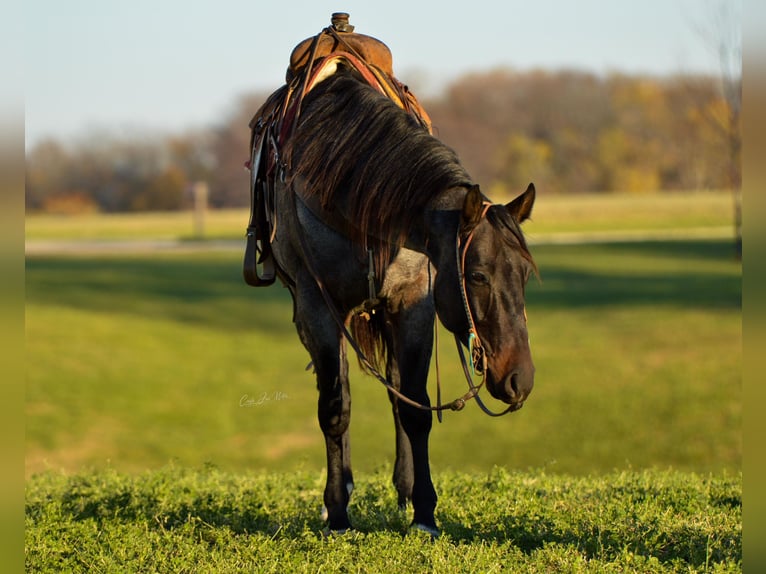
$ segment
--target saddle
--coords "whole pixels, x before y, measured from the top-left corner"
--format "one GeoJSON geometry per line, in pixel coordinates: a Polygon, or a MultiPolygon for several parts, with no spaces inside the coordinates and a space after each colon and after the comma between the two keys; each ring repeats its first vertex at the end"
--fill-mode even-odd
{"type": "Polygon", "coordinates": [[[249,160],[244,164],[251,172],[250,182],[251,214],[247,230],[243,273],[246,283],[252,286],[267,286],[273,284],[278,271],[271,248],[277,225],[274,198],[276,180],[285,182],[289,166],[280,153],[283,145],[291,135],[300,115],[300,109],[303,98],[311,89],[334,72],[339,64],[351,67],[357,71],[366,82],[413,116],[431,133],[432,129],[429,116],[406,86],[393,76],[391,52],[383,42],[369,36],[353,32],[346,13],[334,13],[331,18],[331,26],[324,29],[318,34],[301,42],[294,48],[286,74],[286,83],[272,94],[255,114],[249,124],[251,131],[249,160]]]}
{"type": "Polygon", "coordinates": [[[389,76],[393,76],[392,57],[390,50],[384,43],[375,38],[354,32],[354,26],[349,24],[349,15],[345,13],[335,13],[330,16],[333,30],[343,36],[341,40],[333,35],[327,34],[320,34],[319,38],[314,37],[308,38],[297,45],[291,53],[289,66],[286,75],[286,80],[288,84],[307,66],[311,57],[312,45],[316,38],[315,58],[321,58],[340,50],[348,50],[348,46],[367,63],[380,69],[389,76]]]}

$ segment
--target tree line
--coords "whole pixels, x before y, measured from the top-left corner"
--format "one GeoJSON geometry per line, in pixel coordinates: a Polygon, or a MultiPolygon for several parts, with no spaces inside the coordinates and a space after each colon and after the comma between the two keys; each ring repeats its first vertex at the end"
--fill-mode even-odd
{"type": "MultiPolygon", "coordinates": [[[[576,71],[519,71],[500,69],[460,77],[437,96],[421,100],[432,118],[436,135],[456,150],[468,172],[489,194],[518,192],[533,180],[540,193],[633,192],[736,188],[740,177],[740,122],[721,87],[720,77],[700,76],[645,77],[616,74],[602,76],[576,71]]],[[[192,201],[190,190],[195,181],[207,181],[211,206],[216,208],[248,206],[248,175],[243,166],[249,154],[249,121],[268,93],[253,93],[240,98],[216,127],[162,137],[143,135],[120,137],[108,132],[94,133],[72,145],[53,140],[42,141],[26,153],[26,209],[53,212],[172,210],[188,208],[192,201]]]]}

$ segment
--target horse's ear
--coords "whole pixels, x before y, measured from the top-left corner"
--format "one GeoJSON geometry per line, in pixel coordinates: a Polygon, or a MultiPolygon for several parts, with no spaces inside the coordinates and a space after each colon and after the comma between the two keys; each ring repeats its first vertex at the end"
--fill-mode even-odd
{"type": "Polygon", "coordinates": [[[526,191],[507,204],[506,207],[512,216],[520,223],[521,223],[529,218],[531,214],[535,199],[536,191],[533,183],[530,183],[526,191]]]}
{"type": "Polygon", "coordinates": [[[483,203],[484,199],[482,194],[478,185],[473,185],[469,189],[464,201],[461,220],[461,231],[467,232],[473,229],[481,221],[483,210],[483,203]]]}

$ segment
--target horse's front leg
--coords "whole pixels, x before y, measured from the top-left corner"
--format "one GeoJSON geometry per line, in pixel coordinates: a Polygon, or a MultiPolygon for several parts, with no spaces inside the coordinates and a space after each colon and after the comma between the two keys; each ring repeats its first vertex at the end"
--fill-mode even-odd
{"type": "Polygon", "coordinates": [[[318,420],[325,439],[327,462],[327,477],[324,495],[324,515],[330,531],[344,531],[352,527],[346,511],[353,485],[350,455],[349,428],[351,403],[345,346],[341,344],[339,330],[314,284],[314,289],[304,289],[296,298],[296,323],[300,337],[311,356],[314,366],[319,394],[318,403],[318,420]]]}
{"type": "MultiPolygon", "coordinates": [[[[412,498],[414,475],[412,450],[410,440],[402,425],[398,398],[390,392],[389,397],[391,402],[395,428],[396,454],[393,477],[393,482],[398,494],[398,505],[401,510],[406,509],[407,504],[412,498]]],[[[387,367],[386,376],[388,380],[397,390],[401,390],[401,380],[398,363],[395,352],[389,352],[387,358],[387,367]]],[[[387,349],[394,349],[393,337],[388,332],[387,337],[387,349]]]]}
{"type": "MultiPolygon", "coordinates": [[[[397,434],[397,456],[394,479],[399,495],[400,506],[411,496],[414,512],[413,525],[434,535],[438,534],[434,513],[437,501],[437,496],[431,479],[428,441],[433,419],[432,412],[414,407],[394,397],[392,401],[397,434]]],[[[389,363],[389,374],[397,377],[401,392],[409,398],[423,405],[430,406],[426,385],[433,343],[433,331],[434,312],[430,299],[424,299],[410,307],[397,313],[389,313],[389,330],[390,342],[396,364],[389,363]]]]}

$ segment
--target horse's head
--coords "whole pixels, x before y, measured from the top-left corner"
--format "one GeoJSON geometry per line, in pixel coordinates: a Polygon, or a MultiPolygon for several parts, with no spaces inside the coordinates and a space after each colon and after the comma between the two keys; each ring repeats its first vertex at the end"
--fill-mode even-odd
{"type": "Polygon", "coordinates": [[[532,390],[535,370],[532,359],[528,337],[524,295],[526,282],[536,267],[528,251],[519,226],[530,215],[535,197],[535,188],[531,184],[525,192],[506,205],[492,205],[485,201],[477,185],[470,189],[466,195],[460,215],[457,246],[453,249],[451,258],[443,252],[434,287],[434,297],[437,312],[442,323],[469,347],[478,343],[486,358],[486,383],[492,397],[519,408],[532,390]]]}

